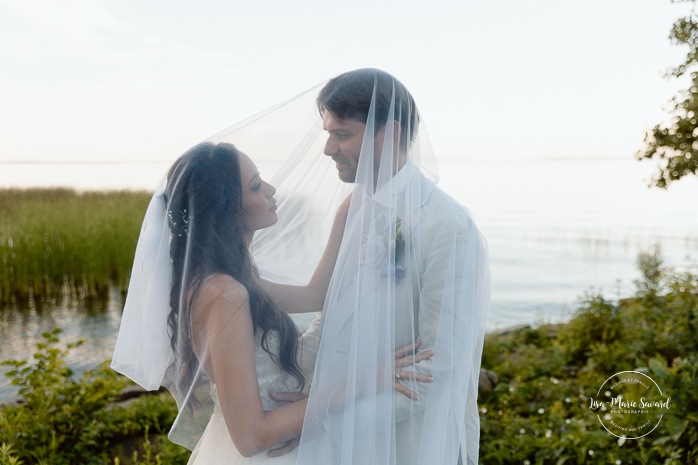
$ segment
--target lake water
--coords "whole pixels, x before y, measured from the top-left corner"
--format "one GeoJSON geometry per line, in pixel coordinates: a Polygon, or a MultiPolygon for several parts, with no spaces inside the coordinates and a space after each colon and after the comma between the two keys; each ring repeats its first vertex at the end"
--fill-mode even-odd
{"type": "MultiPolygon", "coordinates": [[[[491,255],[492,301],[488,324],[491,330],[522,323],[534,324],[565,321],[578,305],[580,297],[587,291],[602,292],[609,298],[628,296],[634,291],[633,280],[640,277],[635,264],[638,253],[659,247],[666,264],[681,269],[695,268],[698,258],[698,177],[684,179],[665,191],[646,187],[648,178],[654,170],[652,163],[625,160],[473,160],[440,162],[440,187],[471,209],[488,241],[491,255]]],[[[106,302],[93,303],[65,301],[21,311],[6,309],[0,313],[0,360],[29,357],[41,333],[56,326],[64,328],[64,343],[85,337],[89,342],[72,352],[69,361],[78,371],[110,358],[119,324],[122,302],[118,291],[106,302]]],[[[85,190],[124,189],[153,189],[166,169],[166,164],[103,164],[87,165],[65,164],[0,164],[0,187],[62,186],[85,190]]],[[[6,380],[0,378],[0,401],[10,398],[15,393],[6,380]]],[[[297,319],[300,327],[308,323],[308,315],[297,319]]]]}

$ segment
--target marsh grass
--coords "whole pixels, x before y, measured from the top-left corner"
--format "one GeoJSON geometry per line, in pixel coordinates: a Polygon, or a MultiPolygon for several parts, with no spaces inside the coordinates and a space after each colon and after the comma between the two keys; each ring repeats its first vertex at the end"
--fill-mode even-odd
{"type": "Polygon", "coordinates": [[[117,192],[90,192],[80,193],[67,189],[0,189],[0,304],[57,298],[67,292],[83,297],[105,296],[111,286],[116,286],[124,293],[127,287],[140,226],[151,194],[144,192],[121,191],[117,192]]]}

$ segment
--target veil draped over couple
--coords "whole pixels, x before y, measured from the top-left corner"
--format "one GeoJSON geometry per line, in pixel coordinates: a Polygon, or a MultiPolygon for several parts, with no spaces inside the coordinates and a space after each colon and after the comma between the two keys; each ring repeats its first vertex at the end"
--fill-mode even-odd
{"type": "Polygon", "coordinates": [[[142,227],[112,366],[150,391],[165,386],[177,401],[178,411],[169,439],[192,450],[190,464],[401,465],[478,464],[479,422],[476,400],[489,291],[487,246],[469,211],[438,188],[436,165],[418,110],[409,91],[395,77],[374,68],[350,71],[246,120],[192,148],[176,160],[152,197],[142,227]],[[300,333],[289,313],[317,312],[307,331],[300,333]],[[269,183],[264,180],[268,170],[274,174],[269,183]]]}

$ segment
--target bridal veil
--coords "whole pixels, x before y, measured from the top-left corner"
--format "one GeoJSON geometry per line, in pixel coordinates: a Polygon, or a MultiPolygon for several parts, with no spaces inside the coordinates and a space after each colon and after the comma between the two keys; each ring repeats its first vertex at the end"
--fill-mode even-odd
{"type": "MultiPolygon", "coordinates": [[[[477,464],[479,435],[477,389],[489,293],[487,247],[469,211],[439,189],[436,162],[413,97],[399,81],[378,69],[354,71],[303,93],[211,137],[212,142],[229,142],[250,156],[277,190],[279,223],[256,233],[252,246],[254,261],[261,277],[284,284],[307,284],[322,254],[338,206],[349,195],[351,199],[343,238],[319,323],[321,337],[306,337],[303,356],[317,355],[314,372],[307,374],[310,393],[298,454],[298,465],[477,464]],[[322,153],[330,150],[322,121],[327,112],[366,123],[353,182],[341,182],[334,162],[322,153]],[[434,349],[433,358],[396,370],[394,350],[420,338],[421,350],[434,349]],[[357,96],[365,100],[366,112],[336,110],[339,101],[357,96]],[[413,382],[410,371],[431,374],[433,382],[413,382]],[[397,382],[415,392],[419,399],[411,399],[394,389],[397,382]]],[[[202,366],[194,367],[190,384],[183,389],[177,382],[177,354],[170,344],[167,323],[172,275],[168,251],[172,233],[163,199],[165,180],[154,195],[144,221],[112,366],[150,390],[165,386],[174,394],[180,412],[170,435],[172,440],[192,448],[206,424],[210,401],[204,393],[207,380],[202,366]]]]}

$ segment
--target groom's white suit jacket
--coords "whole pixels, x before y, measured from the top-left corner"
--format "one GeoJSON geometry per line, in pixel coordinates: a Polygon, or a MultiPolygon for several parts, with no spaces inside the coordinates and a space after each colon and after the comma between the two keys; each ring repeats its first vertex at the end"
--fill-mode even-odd
{"type": "MultiPolygon", "coordinates": [[[[393,195],[405,195],[405,189],[418,183],[422,193],[419,204],[420,229],[402,233],[418,235],[422,245],[415,267],[406,270],[407,274],[403,281],[411,280],[411,286],[400,283],[396,285],[395,298],[395,347],[413,343],[415,335],[422,339],[422,349],[434,348],[446,277],[451,262],[450,277],[452,281],[454,258],[456,270],[461,270],[468,260],[475,267],[486,261],[486,246],[468,210],[446,194],[416,168],[409,163],[393,177],[393,195]],[[417,335],[413,334],[412,321],[416,322],[417,335]],[[409,313],[411,308],[414,312],[413,320],[409,313]]],[[[418,451],[412,450],[420,444],[412,438],[419,438],[425,401],[414,401],[401,394],[395,393],[395,404],[397,464],[412,464],[417,462],[418,451]]],[[[330,312],[345,312],[346,324],[338,334],[332,334],[331,344],[325,344],[323,350],[345,351],[350,344],[347,339],[351,333],[351,312],[354,307],[354,292],[342,292],[350,302],[339,301],[334,308],[325,308],[303,335],[303,346],[302,364],[307,373],[312,373],[318,352],[323,329],[323,314],[330,312]]],[[[415,369],[440,377],[430,359],[418,363],[415,369]]],[[[473,309],[468,308],[468,302],[456,302],[457,313],[456,318],[469,318],[473,309]]],[[[403,384],[424,397],[428,384],[402,380],[403,384]]],[[[471,368],[470,363],[476,363],[479,371],[480,353],[476,350],[476,360],[464,360],[456,353],[452,357],[464,367],[471,368]]],[[[383,189],[375,194],[374,200],[388,207],[395,202],[379,197],[390,191],[383,189]]],[[[476,392],[475,386],[475,397],[464,406],[477,419],[476,392]]],[[[481,283],[469,283],[457,272],[456,281],[470,288],[481,283]]],[[[468,438],[466,447],[476,447],[480,438],[468,438]]],[[[345,234],[345,241],[352,230],[350,225],[345,234]]],[[[465,321],[465,325],[472,325],[476,322],[465,321]]],[[[468,337],[467,333],[455,336],[468,337]]],[[[470,341],[477,346],[478,341],[470,341]]],[[[349,282],[349,291],[353,283],[349,282]]]]}

